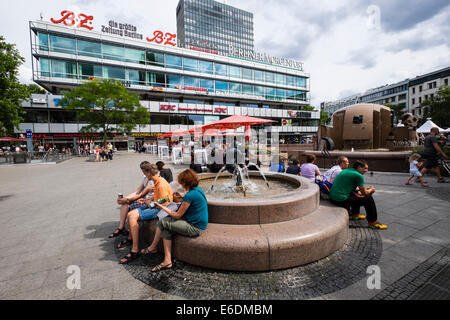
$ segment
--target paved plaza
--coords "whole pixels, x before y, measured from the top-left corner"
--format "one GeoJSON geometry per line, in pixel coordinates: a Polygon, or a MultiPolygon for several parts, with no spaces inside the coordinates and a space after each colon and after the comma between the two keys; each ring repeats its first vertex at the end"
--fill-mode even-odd
{"type": "MultiPolygon", "coordinates": [[[[383,299],[450,299],[450,246],[450,212],[449,208],[450,184],[438,184],[434,176],[425,177],[431,187],[423,189],[419,184],[404,186],[408,173],[366,173],[366,185],[374,185],[377,190],[374,196],[378,208],[379,220],[390,227],[385,231],[368,230],[365,222],[350,222],[349,239],[342,249],[328,257],[305,266],[277,271],[260,273],[226,272],[196,267],[176,260],[173,269],[152,275],[149,267],[162,261],[162,255],[142,258],[124,267],[117,262],[126,252],[115,248],[118,239],[108,239],[108,235],[118,226],[119,208],[115,201],[119,192],[126,194],[136,189],[143,178],[138,166],[142,160],[157,162],[157,156],[132,153],[118,153],[112,161],[99,163],[89,162],[84,158],[75,158],[56,164],[16,165],[0,166],[0,270],[0,299],[137,299],[142,300],[189,299],[262,300],[269,299],[286,300],[309,299],[328,300],[383,299]],[[80,269],[80,288],[69,289],[72,265],[80,269]],[[369,289],[374,265],[379,270],[381,286],[369,289]]],[[[167,162],[175,175],[188,166],[174,165],[167,162]]],[[[324,200],[321,205],[330,205],[324,200]]]]}

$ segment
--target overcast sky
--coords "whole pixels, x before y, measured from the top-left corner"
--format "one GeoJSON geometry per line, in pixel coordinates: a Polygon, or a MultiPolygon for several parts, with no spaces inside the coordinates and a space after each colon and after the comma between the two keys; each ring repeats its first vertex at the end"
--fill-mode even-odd
{"type": "MultiPolygon", "coordinates": [[[[304,62],[304,70],[311,75],[311,105],[318,107],[320,102],[336,100],[372,88],[397,82],[439,69],[450,66],[450,2],[445,0],[278,0],[229,0],[221,1],[254,14],[255,51],[269,53],[273,56],[289,58],[304,62]]],[[[100,26],[111,20],[136,25],[138,33],[148,36],[155,30],[176,33],[176,7],[179,0],[130,0],[126,1],[80,0],[42,0],[36,1],[14,0],[0,0],[0,10],[3,14],[0,23],[0,35],[4,36],[7,42],[14,43],[26,61],[20,68],[20,80],[24,83],[32,83],[30,40],[28,21],[39,19],[42,11],[44,21],[61,18],[61,10],[69,10],[94,16],[95,31],[100,31],[100,26]]]]}

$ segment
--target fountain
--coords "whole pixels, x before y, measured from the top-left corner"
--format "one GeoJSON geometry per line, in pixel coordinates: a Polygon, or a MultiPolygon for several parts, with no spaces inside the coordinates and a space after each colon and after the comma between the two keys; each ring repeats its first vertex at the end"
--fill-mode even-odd
{"type": "MultiPolygon", "coordinates": [[[[283,269],[307,264],[328,256],[343,247],[348,235],[348,214],[345,209],[319,204],[319,189],[316,184],[305,178],[293,175],[258,171],[249,171],[247,166],[235,165],[231,173],[223,168],[218,174],[208,173],[199,175],[201,188],[205,191],[208,200],[209,222],[208,227],[199,238],[187,238],[176,234],[172,246],[172,253],[175,258],[190,264],[214,269],[236,271],[263,271],[283,269]]],[[[145,222],[144,227],[147,241],[152,241],[157,222],[145,222]]]]}

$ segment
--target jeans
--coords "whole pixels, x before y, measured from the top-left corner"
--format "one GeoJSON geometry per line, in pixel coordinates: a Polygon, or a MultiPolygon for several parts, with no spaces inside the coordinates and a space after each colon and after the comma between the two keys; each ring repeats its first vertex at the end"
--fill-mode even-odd
{"type": "Polygon", "coordinates": [[[372,195],[366,195],[364,196],[353,193],[344,201],[335,201],[330,199],[332,203],[340,207],[345,208],[353,215],[360,214],[360,207],[362,206],[365,208],[367,216],[367,221],[371,223],[377,221],[377,210],[374,199],[373,199],[372,195]]]}

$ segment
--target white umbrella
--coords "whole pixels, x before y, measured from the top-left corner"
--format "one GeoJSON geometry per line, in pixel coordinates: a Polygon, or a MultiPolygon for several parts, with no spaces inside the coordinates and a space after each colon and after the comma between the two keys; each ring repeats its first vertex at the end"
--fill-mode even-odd
{"type": "Polygon", "coordinates": [[[438,128],[440,132],[444,132],[445,130],[436,125],[435,123],[430,120],[432,119],[428,119],[421,127],[416,130],[417,133],[430,133],[431,128],[436,127],[438,128]]]}

